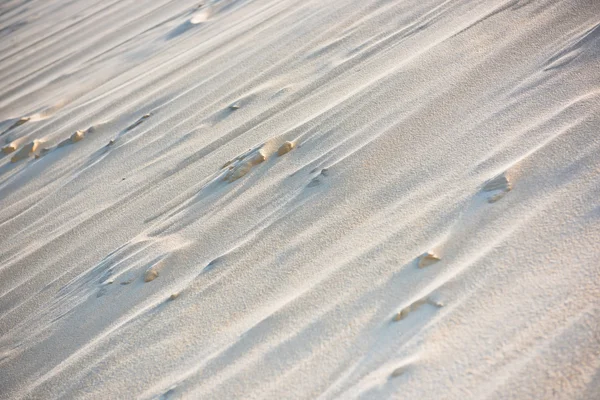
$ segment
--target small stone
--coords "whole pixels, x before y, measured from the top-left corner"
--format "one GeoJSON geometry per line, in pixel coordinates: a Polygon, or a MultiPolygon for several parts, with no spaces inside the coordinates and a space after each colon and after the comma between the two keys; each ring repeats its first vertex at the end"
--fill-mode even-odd
{"type": "Polygon", "coordinates": [[[420,268],[424,268],[433,264],[441,260],[442,259],[435,254],[431,252],[425,252],[420,258],[418,263],[418,267],[420,268]]]}
{"type": "Polygon", "coordinates": [[[178,292],[176,293],[174,293],[170,295],[169,300],[173,301],[173,300],[177,299],[180,295],[180,293],[178,292]]]}
{"type": "Polygon", "coordinates": [[[111,146],[114,145],[115,141],[116,140],[112,139],[108,142],[107,146],[111,146]]]}
{"type": "Polygon", "coordinates": [[[283,155],[288,153],[289,152],[295,147],[295,143],[293,142],[287,141],[281,145],[278,150],[277,153],[278,156],[283,156],[283,155]]]}
{"type": "Polygon", "coordinates": [[[150,282],[157,278],[159,276],[158,271],[157,271],[154,269],[150,269],[145,273],[144,280],[146,282],[150,282]]]}
{"type": "Polygon", "coordinates": [[[239,103],[235,103],[229,106],[230,110],[234,111],[240,109],[241,105],[239,103]]]}

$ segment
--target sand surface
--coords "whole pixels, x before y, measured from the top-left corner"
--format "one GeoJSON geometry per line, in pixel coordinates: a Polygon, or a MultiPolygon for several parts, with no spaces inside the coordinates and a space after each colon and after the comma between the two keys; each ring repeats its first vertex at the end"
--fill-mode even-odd
{"type": "Polygon", "coordinates": [[[0,250],[0,398],[5,399],[508,399],[600,399],[600,1],[594,0],[207,0],[7,0],[0,2],[0,250]]]}

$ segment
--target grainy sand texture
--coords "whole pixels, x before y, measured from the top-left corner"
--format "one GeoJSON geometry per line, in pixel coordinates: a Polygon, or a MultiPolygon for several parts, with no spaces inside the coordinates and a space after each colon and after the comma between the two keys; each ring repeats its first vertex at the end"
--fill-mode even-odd
{"type": "Polygon", "coordinates": [[[8,0],[0,3],[0,399],[528,399],[600,400],[600,0],[8,0]]]}

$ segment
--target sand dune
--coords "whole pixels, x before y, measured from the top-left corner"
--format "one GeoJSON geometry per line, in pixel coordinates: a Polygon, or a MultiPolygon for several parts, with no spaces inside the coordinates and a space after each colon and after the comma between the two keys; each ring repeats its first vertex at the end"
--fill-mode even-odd
{"type": "Polygon", "coordinates": [[[600,222],[598,174],[600,170],[600,2],[590,0],[322,1],[268,0],[151,1],[11,0],[0,4],[0,399],[102,398],[179,399],[600,399],[600,222]]]}

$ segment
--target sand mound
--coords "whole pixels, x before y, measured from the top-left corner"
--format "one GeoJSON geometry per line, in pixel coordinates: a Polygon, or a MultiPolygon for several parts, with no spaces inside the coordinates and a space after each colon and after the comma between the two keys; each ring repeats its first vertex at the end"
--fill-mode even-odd
{"type": "Polygon", "coordinates": [[[28,158],[33,155],[37,151],[40,146],[40,142],[36,140],[33,141],[25,145],[17,152],[12,156],[11,161],[11,162],[15,163],[24,159],[28,158]]]}

